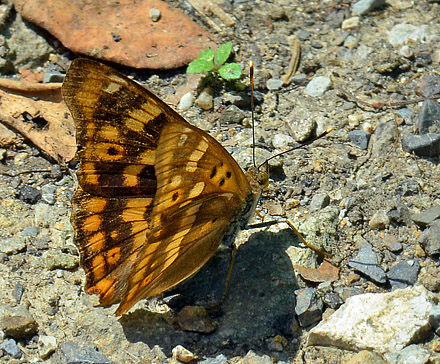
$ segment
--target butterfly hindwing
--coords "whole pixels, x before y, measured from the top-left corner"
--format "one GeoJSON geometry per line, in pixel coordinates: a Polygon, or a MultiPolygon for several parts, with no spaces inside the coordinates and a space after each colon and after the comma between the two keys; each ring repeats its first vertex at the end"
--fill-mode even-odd
{"type": "Polygon", "coordinates": [[[214,253],[231,224],[237,222],[251,195],[251,189],[246,177],[236,162],[216,140],[201,130],[191,125],[162,101],[146,89],[110,68],[97,62],[81,59],[73,61],[63,85],[63,95],[76,123],[78,149],[77,158],[81,163],[78,172],[79,188],[72,200],[73,208],[72,220],[75,230],[75,240],[81,255],[81,261],[87,275],[86,292],[98,294],[102,305],[108,305],[122,301],[116,314],[122,314],[140,299],[154,295],[174,286],[197,271],[214,253]]]}

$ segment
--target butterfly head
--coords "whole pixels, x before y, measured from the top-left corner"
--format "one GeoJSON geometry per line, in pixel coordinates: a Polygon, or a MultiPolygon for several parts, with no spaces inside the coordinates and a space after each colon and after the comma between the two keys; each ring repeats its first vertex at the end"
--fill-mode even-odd
{"type": "Polygon", "coordinates": [[[255,194],[261,194],[261,191],[265,190],[268,187],[269,183],[269,175],[267,169],[268,168],[262,168],[266,166],[265,165],[261,165],[263,166],[257,167],[253,166],[249,168],[246,174],[250,183],[252,190],[255,194]]]}

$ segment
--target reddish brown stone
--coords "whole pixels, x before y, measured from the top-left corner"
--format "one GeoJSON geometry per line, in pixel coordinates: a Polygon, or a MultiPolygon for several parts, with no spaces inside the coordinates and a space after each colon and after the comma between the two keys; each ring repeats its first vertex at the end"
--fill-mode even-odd
{"type": "Polygon", "coordinates": [[[197,57],[199,52],[203,49],[215,47],[212,35],[189,19],[184,13],[158,0],[112,0],[108,1],[94,0],[13,0],[16,10],[26,19],[47,30],[56,37],[68,48],[74,52],[136,68],[169,69],[184,66],[197,57]],[[153,22],[149,16],[151,8],[160,9],[161,15],[159,21],[153,22]]]}

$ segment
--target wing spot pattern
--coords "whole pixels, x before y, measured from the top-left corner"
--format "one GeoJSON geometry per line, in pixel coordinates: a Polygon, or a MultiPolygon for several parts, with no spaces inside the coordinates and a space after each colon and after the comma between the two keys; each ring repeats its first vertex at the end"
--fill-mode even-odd
{"type": "Polygon", "coordinates": [[[191,199],[192,199],[198,196],[203,192],[205,185],[205,183],[203,182],[199,182],[197,183],[196,183],[189,193],[188,198],[191,199]]]}

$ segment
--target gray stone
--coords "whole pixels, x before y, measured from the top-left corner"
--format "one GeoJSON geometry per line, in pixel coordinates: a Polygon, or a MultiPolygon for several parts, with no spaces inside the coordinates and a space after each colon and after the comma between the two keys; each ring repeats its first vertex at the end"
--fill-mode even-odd
{"type": "Polygon", "coordinates": [[[385,5],[385,0],[361,0],[352,5],[352,11],[358,15],[362,15],[384,5],[385,5]]]}
{"type": "Polygon", "coordinates": [[[266,86],[268,90],[272,91],[280,89],[283,85],[283,80],[274,78],[271,78],[266,81],[266,86]]]}
{"type": "Polygon", "coordinates": [[[321,76],[315,76],[307,85],[305,90],[306,92],[309,96],[318,97],[322,96],[331,86],[332,83],[330,78],[329,77],[321,76]]]}
{"type": "Polygon", "coordinates": [[[422,107],[417,116],[418,122],[418,130],[420,135],[431,133],[438,134],[440,131],[440,106],[437,101],[431,100],[424,100],[422,107]]]}
{"type": "Polygon", "coordinates": [[[394,121],[389,122],[385,122],[381,123],[377,126],[371,139],[372,147],[372,155],[377,156],[382,155],[390,150],[394,144],[398,137],[399,133],[396,125],[394,121]]]}
{"type": "Polygon", "coordinates": [[[41,192],[37,189],[31,186],[25,185],[20,191],[20,193],[19,198],[24,201],[30,204],[34,204],[38,202],[41,197],[41,192]]]}
{"type": "Polygon", "coordinates": [[[324,295],[323,300],[326,305],[332,309],[336,309],[340,307],[344,302],[340,296],[337,293],[333,292],[329,292],[324,295]]]}
{"type": "Polygon", "coordinates": [[[391,45],[395,46],[404,44],[409,41],[417,42],[421,41],[425,38],[427,34],[429,29],[427,25],[415,26],[414,25],[405,23],[406,24],[396,24],[389,32],[389,41],[391,45]]]}
{"type": "Polygon", "coordinates": [[[421,235],[419,236],[418,241],[422,246],[426,252],[430,256],[438,256],[440,253],[440,219],[431,224],[429,228],[423,231],[421,235]]]}
{"type": "Polygon", "coordinates": [[[356,257],[348,262],[348,265],[357,271],[365,275],[370,278],[374,281],[382,284],[386,282],[386,275],[382,268],[378,264],[378,260],[376,254],[372,249],[371,244],[367,243],[360,249],[356,257]]]}
{"type": "Polygon", "coordinates": [[[39,232],[39,229],[33,226],[27,226],[29,227],[25,227],[21,232],[21,235],[24,237],[34,237],[38,236],[39,232]]]}
{"type": "Polygon", "coordinates": [[[404,347],[399,353],[393,353],[386,355],[386,358],[390,364],[427,364],[430,358],[430,352],[427,350],[414,344],[404,347]]]}
{"type": "Polygon", "coordinates": [[[396,191],[398,193],[402,196],[404,197],[413,196],[417,195],[420,191],[421,190],[419,182],[416,180],[406,180],[402,182],[401,182],[397,188],[396,191]]]}
{"type": "Polygon", "coordinates": [[[66,74],[56,71],[52,71],[44,73],[43,78],[43,83],[59,83],[63,82],[65,75],[66,74]]]}
{"type": "Polygon", "coordinates": [[[387,276],[393,289],[404,288],[414,285],[417,281],[418,273],[420,269],[420,265],[417,260],[409,259],[410,260],[400,262],[396,264],[387,272],[387,276]]]}
{"type": "MultiPolygon", "coordinates": [[[[308,118],[306,119],[298,120],[291,122],[287,122],[286,124],[292,137],[298,142],[304,142],[309,139],[316,128],[317,124],[315,120],[308,118]]],[[[292,115],[291,118],[294,119],[295,115],[292,115]]]]}
{"type": "Polygon", "coordinates": [[[14,339],[10,338],[6,339],[1,343],[0,348],[2,350],[8,355],[16,359],[20,359],[22,355],[21,351],[18,347],[14,339]]]}
{"type": "Polygon", "coordinates": [[[410,125],[414,124],[413,123],[413,118],[414,114],[412,110],[408,108],[402,108],[398,110],[397,111],[398,116],[404,119],[405,120],[405,124],[410,125]]]}
{"type": "Polygon", "coordinates": [[[434,95],[436,95],[440,93],[440,77],[436,75],[426,75],[421,78],[417,83],[415,87],[415,92],[419,95],[425,98],[428,98],[434,95]]]}
{"type": "Polygon", "coordinates": [[[219,121],[221,125],[232,124],[239,124],[242,122],[246,115],[240,108],[235,105],[229,105],[227,108],[222,111],[219,117],[219,121]]]}
{"type": "Polygon", "coordinates": [[[368,148],[368,144],[371,134],[365,132],[361,130],[353,130],[348,133],[348,137],[353,144],[360,148],[360,149],[365,150],[368,148]]]}
{"type": "Polygon", "coordinates": [[[41,192],[42,200],[46,202],[47,204],[52,205],[56,202],[56,192],[57,188],[55,185],[51,184],[47,184],[41,187],[41,192]]]}
{"type": "Polygon", "coordinates": [[[402,251],[403,247],[402,243],[398,242],[394,242],[389,245],[389,250],[394,253],[398,253],[402,251]]]}
{"type": "Polygon", "coordinates": [[[434,205],[433,207],[429,208],[418,214],[415,214],[411,216],[412,221],[422,228],[424,228],[432,223],[436,220],[440,218],[440,205],[434,205]]]}
{"type": "Polygon", "coordinates": [[[392,203],[393,206],[390,206],[389,210],[387,211],[387,215],[391,223],[398,224],[409,225],[411,222],[411,214],[409,210],[406,205],[399,201],[397,201],[392,203]]]}
{"type": "Polygon", "coordinates": [[[59,349],[59,358],[68,364],[79,364],[77,363],[86,364],[115,364],[103,355],[93,348],[88,346],[80,346],[73,342],[68,341],[60,344],[59,349]]]}
{"type": "Polygon", "coordinates": [[[408,134],[404,134],[402,138],[402,146],[403,150],[410,153],[414,153],[421,157],[437,157],[440,153],[440,134],[427,133],[429,134],[418,135],[408,134]]]}
{"type": "Polygon", "coordinates": [[[13,237],[11,238],[7,238],[2,240],[0,244],[0,253],[9,254],[15,254],[19,252],[24,250],[26,248],[26,244],[24,240],[17,237],[13,237]]]}
{"type": "Polygon", "coordinates": [[[228,360],[226,356],[222,354],[221,354],[219,355],[218,355],[214,358],[208,358],[199,362],[199,364],[222,364],[224,363],[228,360]]]}
{"type": "Polygon", "coordinates": [[[310,211],[311,213],[322,209],[329,205],[330,201],[330,197],[325,193],[321,193],[323,194],[316,194],[314,195],[310,204],[310,211]]]}
{"type": "Polygon", "coordinates": [[[321,320],[322,316],[323,304],[322,300],[316,296],[316,292],[314,288],[303,288],[295,291],[296,300],[295,313],[297,314],[299,323],[300,323],[301,327],[307,327],[321,320]]]}

